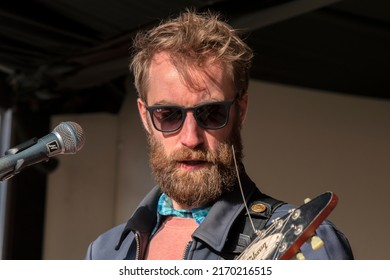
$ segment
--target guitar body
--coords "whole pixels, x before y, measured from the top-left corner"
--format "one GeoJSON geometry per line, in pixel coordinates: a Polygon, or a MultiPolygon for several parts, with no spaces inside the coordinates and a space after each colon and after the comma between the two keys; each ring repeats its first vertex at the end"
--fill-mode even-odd
{"type": "Polygon", "coordinates": [[[276,219],[269,225],[259,231],[257,236],[252,242],[240,255],[237,259],[242,260],[293,259],[299,251],[302,245],[309,240],[318,241],[319,243],[312,244],[313,249],[319,246],[320,242],[314,235],[316,230],[319,226],[329,215],[336,206],[338,201],[337,196],[331,192],[327,192],[295,209],[291,209],[288,214],[276,219]]]}

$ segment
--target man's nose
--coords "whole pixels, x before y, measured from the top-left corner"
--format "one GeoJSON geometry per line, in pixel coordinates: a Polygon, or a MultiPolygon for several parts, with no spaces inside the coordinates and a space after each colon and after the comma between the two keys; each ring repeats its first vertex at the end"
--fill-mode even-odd
{"type": "Polygon", "coordinates": [[[204,143],[204,130],[198,125],[194,116],[192,112],[187,112],[186,118],[180,131],[180,138],[181,144],[187,147],[192,149],[204,143]]]}

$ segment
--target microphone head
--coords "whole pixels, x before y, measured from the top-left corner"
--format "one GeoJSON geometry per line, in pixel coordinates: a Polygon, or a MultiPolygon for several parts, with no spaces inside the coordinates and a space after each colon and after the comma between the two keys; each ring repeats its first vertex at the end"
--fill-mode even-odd
{"type": "Polygon", "coordinates": [[[59,134],[62,139],[64,146],[64,154],[73,154],[80,150],[83,146],[86,138],[83,130],[80,125],[74,122],[68,121],[66,122],[61,122],[58,126],[53,129],[53,132],[55,132],[59,134]]]}

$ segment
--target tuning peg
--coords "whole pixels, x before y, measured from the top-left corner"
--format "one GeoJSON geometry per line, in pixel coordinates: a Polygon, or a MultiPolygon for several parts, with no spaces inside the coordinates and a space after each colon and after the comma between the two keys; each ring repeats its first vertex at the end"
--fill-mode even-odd
{"type": "Polygon", "coordinates": [[[305,200],[304,198],[304,203],[306,204],[312,200],[310,198],[306,198],[305,200]]]}
{"type": "Polygon", "coordinates": [[[313,250],[317,250],[324,246],[324,243],[321,238],[316,235],[313,235],[309,240],[312,248],[313,250]]]}
{"type": "Polygon", "coordinates": [[[299,251],[299,252],[296,253],[294,257],[295,260],[305,260],[305,257],[303,253],[299,251]]]}

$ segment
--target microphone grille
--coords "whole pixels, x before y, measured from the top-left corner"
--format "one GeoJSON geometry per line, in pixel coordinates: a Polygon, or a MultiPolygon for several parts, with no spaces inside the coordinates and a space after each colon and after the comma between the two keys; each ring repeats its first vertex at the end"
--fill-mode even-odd
{"type": "Polygon", "coordinates": [[[53,131],[58,133],[61,137],[64,144],[64,153],[71,153],[73,154],[80,150],[83,146],[85,142],[85,138],[86,138],[83,130],[80,125],[74,122],[73,122],[67,121],[69,122],[62,122],[56,127],[55,127],[53,131]]]}

